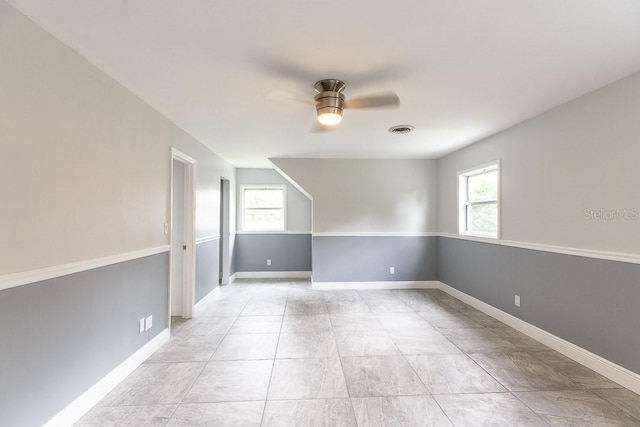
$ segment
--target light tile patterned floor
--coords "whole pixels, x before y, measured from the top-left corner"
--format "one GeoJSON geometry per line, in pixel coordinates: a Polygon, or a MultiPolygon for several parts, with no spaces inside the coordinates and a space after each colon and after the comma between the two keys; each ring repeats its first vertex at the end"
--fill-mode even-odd
{"type": "Polygon", "coordinates": [[[307,281],[243,280],[221,288],[214,301],[202,316],[189,320],[173,319],[172,339],[76,424],[83,426],[345,426],[640,426],[640,397],[490,317],[438,290],[351,291],[313,291],[307,281]]]}

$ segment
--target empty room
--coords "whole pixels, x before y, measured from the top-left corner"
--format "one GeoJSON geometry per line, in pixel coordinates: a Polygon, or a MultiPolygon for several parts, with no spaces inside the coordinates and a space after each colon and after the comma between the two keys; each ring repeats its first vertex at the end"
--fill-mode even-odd
{"type": "Polygon", "coordinates": [[[640,2],[633,0],[490,0],[371,2],[102,0],[0,0],[0,426],[276,426],[640,426],[640,2]]]}

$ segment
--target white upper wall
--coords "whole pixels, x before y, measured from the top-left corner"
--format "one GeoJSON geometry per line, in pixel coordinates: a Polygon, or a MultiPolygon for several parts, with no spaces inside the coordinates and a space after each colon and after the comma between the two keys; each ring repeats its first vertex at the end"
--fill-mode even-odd
{"type": "Polygon", "coordinates": [[[4,2],[0,2],[0,146],[0,242],[0,275],[80,261],[168,244],[170,237],[164,234],[164,223],[170,221],[170,147],[174,146],[197,160],[197,237],[219,234],[219,180],[221,175],[235,180],[235,168],[203,146],[101,71],[4,2]]]}
{"type": "Polygon", "coordinates": [[[505,240],[587,249],[639,254],[640,250],[640,218],[600,220],[586,219],[585,210],[640,210],[640,81],[640,72],[628,77],[443,158],[438,161],[439,205],[438,211],[439,231],[447,233],[457,233],[457,172],[496,159],[501,159],[501,238],[505,240]]]}
{"type": "Polygon", "coordinates": [[[237,221],[238,227],[240,227],[241,221],[241,199],[240,186],[245,185],[286,185],[286,230],[289,232],[310,232],[312,229],[312,201],[288,181],[274,169],[264,169],[238,168],[236,177],[238,198],[237,209],[238,214],[237,221]]]}
{"type": "Polygon", "coordinates": [[[436,162],[432,160],[363,160],[341,159],[283,159],[270,159],[281,171],[298,184],[313,197],[313,233],[333,232],[338,233],[419,233],[436,231],[436,162]]]}

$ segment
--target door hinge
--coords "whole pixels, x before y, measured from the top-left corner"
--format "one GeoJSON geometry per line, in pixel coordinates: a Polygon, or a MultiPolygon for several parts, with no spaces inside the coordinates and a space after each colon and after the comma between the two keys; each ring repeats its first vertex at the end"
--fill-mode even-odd
{"type": "Polygon", "coordinates": [[[185,252],[187,250],[187,246],[185,245],[183,245],[182,248],[185,252]]]}

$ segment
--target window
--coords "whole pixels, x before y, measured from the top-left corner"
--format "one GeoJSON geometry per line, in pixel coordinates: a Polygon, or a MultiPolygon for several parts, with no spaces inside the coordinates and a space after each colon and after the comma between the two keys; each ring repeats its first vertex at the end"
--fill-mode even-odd
{"type": "Polygon", "coordinates": [[[472,170],[459,173],[459,233],[464,235],[468,235],[493,238],[498,238],[499,230],[499,162],[496,161],[472,170]]]}
{"type": "Polygon", "coordinates": [[[242,214],[242,231],[285,231],[285,186],[242,186],[242,201],[243,205],[242,214]]]}

